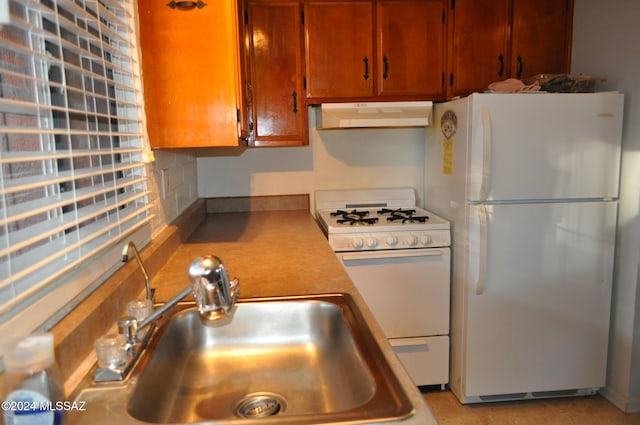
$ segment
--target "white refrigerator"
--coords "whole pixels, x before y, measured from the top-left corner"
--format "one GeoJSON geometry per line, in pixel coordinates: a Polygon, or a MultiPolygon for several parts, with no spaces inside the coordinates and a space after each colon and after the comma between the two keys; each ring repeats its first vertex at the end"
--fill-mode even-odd
{"type": "Polygon", "coordinates": [[[554,94],[542,93],[502,94],[474,94],[465,98],[435,105],[434,126],[427,128],[424,207],[452,222],[452,294],[450,387],[461,402],[466,403],[542,397],[592,394],[605,384],[621,154],[623,94],[611,92],[590,94],[554,94]]]}

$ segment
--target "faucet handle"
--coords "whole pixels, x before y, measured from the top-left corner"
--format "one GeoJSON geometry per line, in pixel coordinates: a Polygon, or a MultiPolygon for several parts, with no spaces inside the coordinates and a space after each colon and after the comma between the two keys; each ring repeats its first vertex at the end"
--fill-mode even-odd
{"type": "Polygon", "coordinates": [[[213,256],[197,257],[191,264],[189,268],[189,275],[193,293],[200,316],[206,320],[215,320],[230,315],[237,299],[239,291],[239,282],[237,278],[230,282],[226,268],[220,258],[213,256]]]}
{"type": "Polygon", "coordinates": [[[239,278],[235,277],[229,283],[230,291],[231,303],[232,307],[236,302],[238,298],[239,294],[240,287],[239,278]]]}

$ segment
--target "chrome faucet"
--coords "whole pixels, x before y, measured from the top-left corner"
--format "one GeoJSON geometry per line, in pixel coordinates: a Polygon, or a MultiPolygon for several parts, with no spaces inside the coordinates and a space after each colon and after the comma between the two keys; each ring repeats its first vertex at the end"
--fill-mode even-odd
{"type": "Polygon", "coordinates": [[[95,382],[123,380],[147,344],[152,333],[152,328],[142,332],[148,327],[154,324],[161,316],[189,294],[193,294],[201,321],[206,324],[232,315],[239,294],[240,284],[237,278],[230,280],[226,268],[221,260],[215,256],[198,257],[192,262],[189,268],[190,286],[184,289],[173,298],[155,310],[147,317],[139,321],[135,317],[125,316],[118,321],[118,331],[125,336],[128,358],[127,364],[119,368],[97,368],[95,374],[95,382]]]}
{"type": "Polygon", "coordinates": [[[127,262],[129,258],[129,252],[133,251],[134,256],[142,272],[145,282],[146,292],[146,298],[153,301],[154,297],[154,289],[151,288],[151,284],[149,276],[143,262],[135,245],[132,241],[129,241],[123,248],[121,256],[121,259],[123,263],[127,262]]]}
{"type": "Polygon", "coordinates": [[[154,311],[140,322],[133,317],[127,316],[118,321],[119,332],[124,334],[128,344],[135,345],[138,341],[138,333],[156,321],[167,311],[188,295],[193,294],[200,317],[204,323],[224,318],[232,314],[239,294],[239,282],[237,278],[229,280],[228,273],[222,261],[216,256],[197,257],[189,266],[189,274],[191,285],[183,290],[173,298],[154,311]]]}

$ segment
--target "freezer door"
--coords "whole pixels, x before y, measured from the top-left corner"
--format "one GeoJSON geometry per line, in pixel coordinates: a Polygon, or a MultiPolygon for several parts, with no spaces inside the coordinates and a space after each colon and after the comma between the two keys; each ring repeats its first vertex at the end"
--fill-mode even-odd
{"type": "Polygon", "coordinates": [[[467,267],[454,264],[454,294],[465,297],[463,310],[453,314],[452,325],[454,334],[464,336],[464,343],[457,346],[457,350],[463,349],[461,361],[453,375],[462,376],[462,388],[465,396],[478,396],[603,387],[605,383],[617,203],[613,202],[589,202],[585,203],[555,203],[523,205],[467,205],[469,229],[466,249],[467,267]]]}
{"type": "Polygon", "coordinates": [[[469,97],[471,121],[471,129],[467,138],[469,153],[467,199],[473,201],[500,200],[583,199],[617,198],[621,152],[621,142],[623,103],[623,95],[618,93],[597,93],[593,94],[475,94],[469,97]]]}

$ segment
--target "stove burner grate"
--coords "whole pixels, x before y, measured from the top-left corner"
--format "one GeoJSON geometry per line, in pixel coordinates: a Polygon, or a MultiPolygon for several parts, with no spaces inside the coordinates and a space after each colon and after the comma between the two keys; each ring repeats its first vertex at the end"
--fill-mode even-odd
{"type": "Polygon", "coordinates": [[[388,213],[387,220],[389,222],[395,222],[399,221],[402,223],[424,223],[430,218],[427,216],[414,216],[417,210],[413,209],[404,209],[400,208],[395,210],[387,209],[382,209],[378,211],[378,215],[387,215],[388,213]]]}
{"type": "Polygon", "coordinates": [[[361,224],[372,225],[378,222],[378,218],[369,218],[366,216],[370,213],[367,211],[361,211],[353,210],[349,212],[340,210],[336,210],[338,211],[330,213],[331,216],[338,217],[342,217],[336,220],[338,224],[348,224],[352,225],[357,224],[361,224]]]}

